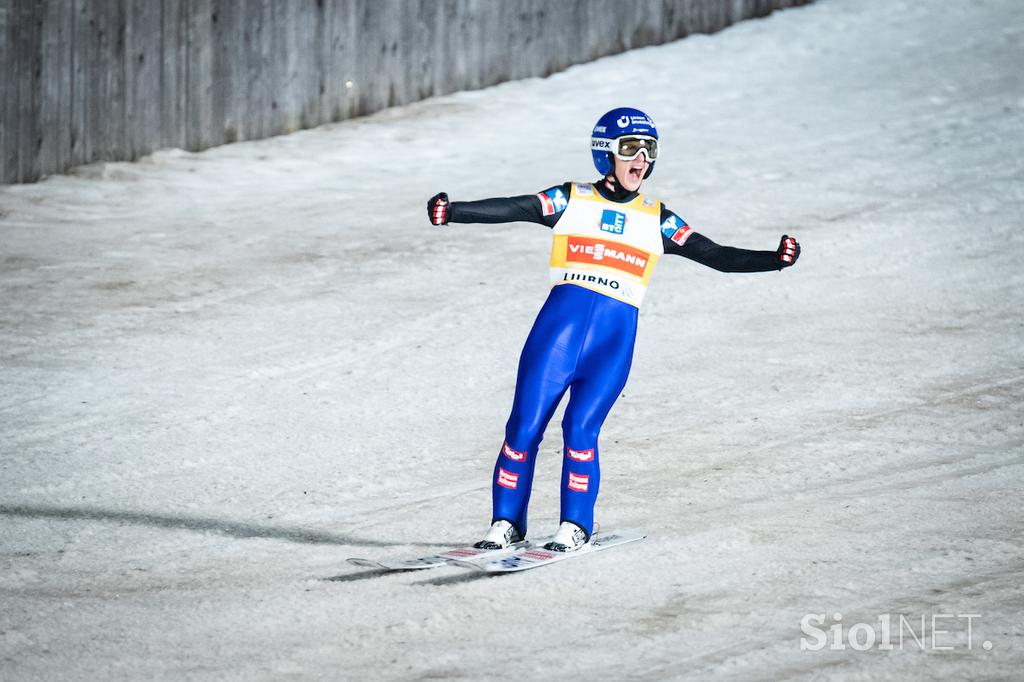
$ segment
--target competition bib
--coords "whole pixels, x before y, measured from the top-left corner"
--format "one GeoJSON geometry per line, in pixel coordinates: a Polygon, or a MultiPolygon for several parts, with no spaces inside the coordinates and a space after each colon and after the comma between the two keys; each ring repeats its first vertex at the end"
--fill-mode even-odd
{"type": "Polygon", "coordinates": [[[626,303],[639,307],[647,288],[652,271],[663,250],[660,221],[661,203],[638,194],[631,202],[621,204],[604,199],[591,184],[572,183],[567,207],[553,230],[553,242],[550,266],[551,285],[572,284],[593,290],[626,303]]]}

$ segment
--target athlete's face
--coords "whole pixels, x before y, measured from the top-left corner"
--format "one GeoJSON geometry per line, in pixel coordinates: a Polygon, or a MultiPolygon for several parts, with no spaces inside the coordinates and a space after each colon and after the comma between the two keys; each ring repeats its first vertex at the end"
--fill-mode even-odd
{"type": "Polygon", "coordinates": [[[637,191],[642,183],[648,168],[649,164],[646,154],[642,153],[633,159],[626,161],[613,157],[615,162],[615,175],[623,188],[629,191],[637,191]]]}

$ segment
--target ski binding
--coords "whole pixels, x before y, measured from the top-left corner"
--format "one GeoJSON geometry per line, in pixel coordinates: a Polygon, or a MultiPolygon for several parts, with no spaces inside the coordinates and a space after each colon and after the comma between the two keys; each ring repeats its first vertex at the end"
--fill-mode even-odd
{"type": "Polygon", "coordinates": [[[501,555],[477,556],[470,560],[450,559],[451,563],[490,574],[516,572],[543,566],[625,544],[642,540],[647,534],[634,530],[621,530],[595,534],[585,546],[572,552],[557,552],[543,549],[543,543],[533,543],[528,546],[520,547],[510,552],[503,550],[501,555]]]}

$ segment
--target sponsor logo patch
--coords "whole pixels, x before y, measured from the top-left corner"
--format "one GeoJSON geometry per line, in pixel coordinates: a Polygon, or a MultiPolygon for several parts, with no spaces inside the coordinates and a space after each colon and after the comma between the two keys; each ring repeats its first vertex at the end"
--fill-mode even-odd
{"type": "Polygon", "coordinates": [[[570,489],[579,492],[587,492],[589,487],[589,475],[583,475],[570,472],[569,474],[568,487],[570,489]]]}
{"type": "Polygon", "coordinates": [[[661,224],[661,229],[664,235],[669,238],[680,228],[687,225],[676,215],[671,215],[661,224]]]}
{"type": "Polygon", "coordinates": [[[567,262],[571,262],[603,265],[642,278],[649,259],[649,254],[633,247],[619,243],[606,244],[600,240],[581,236],[569,235],[567,242],[567,251],[566,258],[567,262]]]}
{"type": "Polygon", "coordinates": [[[608,209],[604,209],[602,214],[600,226],[600,230],[616,234],[623,234],[626,222],[626,215],[620,212],[608,209]]]}
{"type": "Polygon", "coordinates": [[[554,206],[552,200],[544,193],[538,193],[537,195],[542,205],[542,214],[545,216],[554,215],[554,206]]]}
{"type": "Polygon", "coordinates": [[[577,193],[581,196],[592,196],[594,191],[592,186],[588,184],[576,184],[575,187],[577,193]]]}
{"type": "Polygon", "coordinates": [[[665,237],[679,245],[682,245],[693,231],[682,219],[674,215],[672,215],[662,223],[662,231],[665,237]]]}
{"type": "Polygon", "coordinates": [[[499,467],[497,482],[500,486],[513,490],[517,488],[519,475],[505,470],[499,467]]]}
{"type": "Polygon", "coordinates": [[[568,200],[561,189],[555,189],[547,193],[551,196],[556,212],[564,210],[567,206],[568,200]]]}
{"type": "Polygon", "coordinates": [[[656,202],[653,199],[645,197],[642,202],[643,206],[648,207],[654,207],[656,202]]]}
{"type": "Polygon", "coordinates": [[[564,210],[567,206],[568,201],[561,189],[555,188],[538,194],[537,195],[541,202],[542,206],[542,214],[545,216],[552,215],[564,210]]]}
{"type": "Polygon", "coordinates": [[[594,133],[605,133],[606,131],[606,127],[604,126],[596,126],[593,130],[594,133]]]}
{"type": "Polygon", "coordinates": [[[592,138],[591,145],[592,150],[601,151],[611,151],[612,147],[612,141],[604,138],[598,138],[594,137],[596,138],[592,138]]]}
{"type": "Polygon", "coordinates": [[[517,451],[513,449],[506,443],[504,443],[502,449],[502,453],[511,460],[519,462],[525,461],[527,456],[526,452],[517,451]]]}
{"type": "MultiPolygon", "coordinates": [[[[614,279],[591,274],[572,272],[565,272],[563,275],[563,281],[568,282],[586,282],[596,284],[600,286],[606,286],[614,290],[619,290],[621,286],[619,282],[614,279]]],[[[629,296],[634,295],[630,292],[629,296]]]]}
{"type": "Polygon", "coordinates": [[[567,456],[575,461],[584,462],[592,461],[594,458],[594,449],[578,450],[567,448],[567,456]]]}
{"type": "Polygon", "coordinates": [[[646,127],[653,128],[653,123],[647,116],[628,115],[624,115],[615,120],[619,128],[625,128],[631,124],[636,127],[646,127]]]}
{"type": "Polygon", "coordinates": [[[690,227],[686,226],[679,229],[669,238],[674,242],[680,246],[684,244],[686,240],[693,231],[690,227]]]}

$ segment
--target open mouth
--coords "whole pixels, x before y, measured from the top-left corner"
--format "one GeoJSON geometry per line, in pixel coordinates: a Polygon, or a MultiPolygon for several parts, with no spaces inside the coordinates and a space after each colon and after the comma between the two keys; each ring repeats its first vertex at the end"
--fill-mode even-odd
{"type": "Polygon", "coordinates": [[[630,180],[635,181],[641,180],[644,171],[643,166],[638,167],[630,167],[627,174],[630,180]]]}

